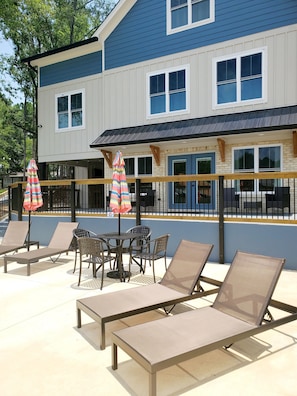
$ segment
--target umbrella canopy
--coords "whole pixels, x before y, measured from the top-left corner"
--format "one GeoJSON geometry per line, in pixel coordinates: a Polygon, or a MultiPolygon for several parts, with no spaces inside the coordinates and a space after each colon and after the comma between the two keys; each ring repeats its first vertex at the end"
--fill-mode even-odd
{"type": "Polygon", "coordinates": [[[113,162],[113,169],[112,186],[110,200],[110,207],[113,212],[119,214],[119,234],[120,232],[120,214],[129,212],[132,208],[131,203],[130,196],[126,179],[125,167],[125,163],[121,153],[122,152],[118,151],[113,162]]]}
{"type": "Polygon", "coordinates": [[[34,159],[30,159],[27,169],[27,184],[24,196],[23,206],[25,210],[29,211],[28,232],[27,243],[27,247],[29,251],[30,244],[30,235],[31,215],[31,211],[35,211],[43,205],[43,201],[42,196],[40,185],[37,173],[38,168],[34,159]]]}
{"type": "Polygon", "coordinates": [[[27,170],[27,184],[24,196],[24,200],[23,205],[24,209],[28,211],[34,211],[43,205],[43,201],[42,196],[39,180],[37,174],[38,169],[35,160],[31,159],[28,165],[27,170]]]}

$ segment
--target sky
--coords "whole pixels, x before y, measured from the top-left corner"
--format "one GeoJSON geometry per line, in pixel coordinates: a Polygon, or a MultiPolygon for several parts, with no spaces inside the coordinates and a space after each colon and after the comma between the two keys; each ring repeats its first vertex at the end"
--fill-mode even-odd
{"type": "MultiPolygon", "coordinates": [[[[0,32],[0,54],[3,55],[12,55],[13,53],[13,47],[11,42],[7,40],[5,40],[1,34],[0,32]]],[[[23,100],[22,99],[21,97],[17,98],[11,98],[12,102],[15,103],[19,103],[23,100]]],[[[9,79],[11,77],[8,75],[5,77],[9,79]]],[[[4,94],[7,95],[7,93],[4,94]]],[[[0,88],[1,90],[1,85],[0,88]]]]}
{"type": "Polygon", "coordinates": [[[4,55],[10,54],[8,55],[13,54],[13,48],[11,43],[3,38],[3,37],[0,33],[0,48],[1,54],[6,54],[4,55]]]}

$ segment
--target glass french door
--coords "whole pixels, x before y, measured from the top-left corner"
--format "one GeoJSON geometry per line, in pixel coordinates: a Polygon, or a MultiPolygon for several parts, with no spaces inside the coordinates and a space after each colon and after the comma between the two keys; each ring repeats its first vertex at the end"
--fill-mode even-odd
{"type": "MultiPolygon", "coordinates": [[[[194,210],[214,209],[214,199],[215,195],[214,186],[214,182],[209,180],[204,181],[174,182],[169,185],[169,209],[185,209],[194,210]]],[[[169,175],[185,175],[198,174],[196,175],[210,174],[215,172],[215,153],[208,153],[206,154],[195,154],[169,157],[169,175]]]]}

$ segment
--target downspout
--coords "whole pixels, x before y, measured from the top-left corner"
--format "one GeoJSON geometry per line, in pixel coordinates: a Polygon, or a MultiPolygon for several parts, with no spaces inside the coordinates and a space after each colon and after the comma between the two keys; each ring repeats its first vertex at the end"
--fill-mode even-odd
{"type": "MultiPolygon", "coordinates": [[[[36,135],[35,143],[35,147],[33,147],[33,153],[36,161],[38,164],[38,85],[39,85],[37,80],[37,85],[35,91],[35,137],[36,135]]],[[[37,69],[31,65],[31,63],[30,61],[27,63],[29,67],[33,72],[38,74],[38,69],[37,69]]]]}

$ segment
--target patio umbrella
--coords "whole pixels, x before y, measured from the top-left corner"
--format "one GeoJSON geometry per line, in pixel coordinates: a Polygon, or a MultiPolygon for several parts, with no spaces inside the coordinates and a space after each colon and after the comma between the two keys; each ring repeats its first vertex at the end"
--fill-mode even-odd
{"type": "Polygon", "coordinates": [[[110,200],[110,207],[114,214],[118,214],[118,232],[120,235],[121,228],[120,221],[120,217],[121,213],[125,213],[129,212],[132,208],[130,198],[128,187],[126,179],[125,167],[125,163],[121,153],[122,152],[118,151],[113,162],[113,169],[112,186],[110,200]]]}
{"type": "Polygon", "coordinates": [[[31,215],[31,211],[35,211],[43,205],[43,201],[42,196],[40,185],[37,173],[38,168],[34,159],[30,159],[27,169],[27,184],[24,196],[24,200],[23,205],[24,209],[28,211],[29,213],[28,235],[27,242],[27,246],[29,249],[30,241],[30,235],[31,215]]]}

